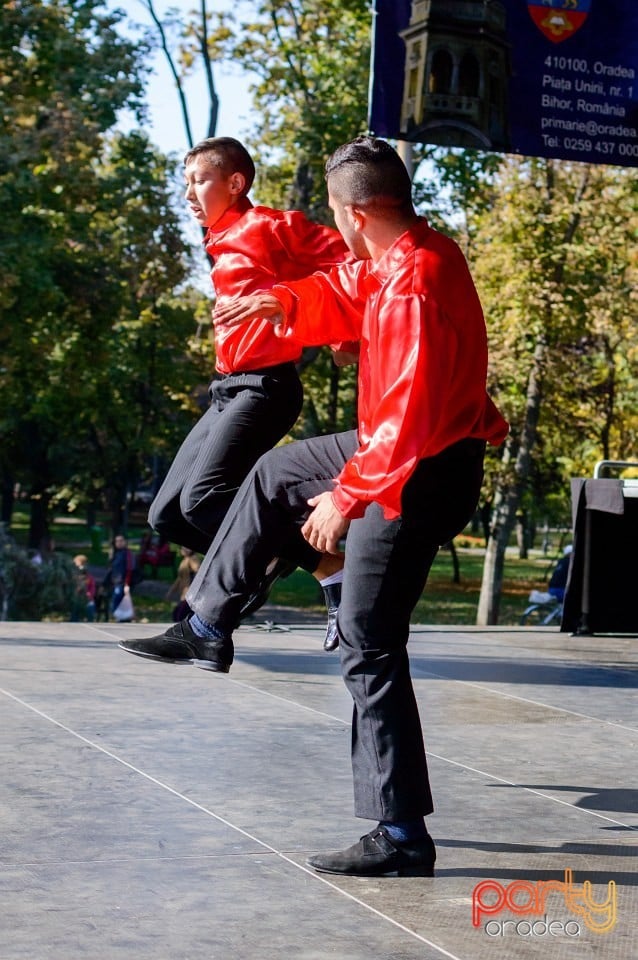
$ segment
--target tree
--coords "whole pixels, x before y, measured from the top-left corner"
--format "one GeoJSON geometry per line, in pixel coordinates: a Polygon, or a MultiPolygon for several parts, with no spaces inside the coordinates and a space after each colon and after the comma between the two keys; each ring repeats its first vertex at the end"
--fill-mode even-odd
{"type": "Polygon", "coordinates": [[[254,19],[239,22],[236,17],[227,15],[217,21],[217,28],[210,31],[210,42],[214,58],[238,63],[258,78],[253,90],[253,105],[257,123],[249,142],[261,159],[256,188],[263,200],[276,206],[294,206],[321,220],[328,218],[323,170],[325,159],[339,145],[366,130],[367,98],[370,52],[371,18],[369,3],[364,0],[291,0],[285,3],[263,0],[257,4],[254,19]]]}
{"type": "Polygon", "coordinates": [[[208,34],[211,14],[208,10],[206,0],[200,0],[199,13],[198,18],[193,14],[184,27],[181,19],[171,16],[164,22],[159,18],[152,0],[139,0],[149,13],[157,31],[157,38],[174,80],[179,100],[187,141],[190,148],[194,145],[190,112],[184,89],[184,80],[200,61],[203,67],[209,99],[207,137],[212,137],[216,134],[219,100],[216,90],[208,34]],[[181,51],[181,56],[177,59],[169,39],[168,32],[172,32],[177,26],[187,40],[181,51]]]}
{"type": "MultiPolygon", "coordinates": [[[[169,460],[198,412],[196,388],[208,380],[212,361],[209,338],[197,345],[197,321],[209,321],[207,302],[198,291],[182,287],[189,266],[177,211],[173,210],[172,183],[167,176],[166,161],[138,134],[112,140],[100,170],[101,201],[87,227],[88,268],[100,286],[100,299],[109,313],[105,318],[101,310],[90,333],[96,363],[79,371],[76,391],[84,401],[82,413],[76,419],[79,443],[67,444],[66,463],[75,466],[74,495],[82,488],[94,491],[94,500],[105,493],[112,511],[114,528],[125,526],[127,494],[136,487],[147,462],[159,456],[169,460]]],[[[81,303],[76,292],[75,307],[96,319],[95,285],[81,303]]],[[[73,356],[69,353],[59,359],[66,371],[73,356]]]]}
{"type": "Polygon", "coordinates": [[[625,445],[635,436],[635,419],[628,415],[636,386],[635,323],[635,269],[630,238],[637,222],[632,200],[635,190],[628,171],[558,161],[508,158],[500,168],[491,206],[477,214],[473,244],[474,270],[488,316],[492,351],[492,382],[511,427],[492,495],[492,517],[478,615],[479,624],[496,624],[505,553],[523,498],[531,483],[540,447],[544,457],[571,468],[585,466],[613,447],[614,458],[625,459],[632,450],[625,445]],[[623,398],[616,391],[621,383],[623,398]]]}
{"type": "Polygon", "coordinates": [[[49,501],[55,493],[85,501],[119,477],[121,487],[140,471],[143,456],[157,440],[155,417],[168,424],[187,406],[195,371],[176,337],[194,329],[195,298],[170,299],[187,274],[187,250],[172,203],[171,167],[140,135],[109,136],[119,110],[126,106],[142,119],[144,49],[117,36],[118,15],[104,15],[94,0],[76,4],[59,1],[4,3],[0,31],[0,64],[7,81],[1,89],[0,194],[4,215],[0,228],[0,341],[4,372],[0,384],[0,469],[6,487],[19,480],[31,503],[30,541],[34,546],[46,532],[49,501]],[[185,385],[170,392],[169,366],[173,381],[185,385]],[[181,377],[180,366],[193,372],[181,377]]]}

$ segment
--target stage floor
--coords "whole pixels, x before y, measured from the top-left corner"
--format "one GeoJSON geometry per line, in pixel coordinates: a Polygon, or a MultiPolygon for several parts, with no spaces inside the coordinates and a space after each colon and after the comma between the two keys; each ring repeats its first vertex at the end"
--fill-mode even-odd
{"type": "Polygon", "coordinates": [[[373,825],[353,818],[350,760],[350,700],[340,677],[338,656],[321,651],[322,623],[288,624],[284,630],[242,627],[236,635],[236,661],[229,676],[141,660],[117,649],[120,638],[154,635],[157,625],[0,623],[0,805],[0,960],[461,960],[537,958],[632,960],[637,956],[638,881],[638,638],[572,637],[555,629],[414,627],[410,642],[412,670],[426,738],[436,809],[428,824],[439,852],[435,879],[361,879],[319,875],[304,864],[307,854],[346,847],[373,825]],[[473,925],[473,905],[488,908],[473,925]],[[554,890],[538,886],[547,880],[559,881],[554,890]]]}

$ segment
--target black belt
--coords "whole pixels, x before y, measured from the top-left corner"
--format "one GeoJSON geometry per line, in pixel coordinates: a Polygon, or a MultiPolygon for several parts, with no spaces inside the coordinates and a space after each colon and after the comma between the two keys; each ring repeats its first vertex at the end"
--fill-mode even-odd
{"type": "Polygon", "coordinates": [[[277,377],[288,375],[296,371],[295,363],[291,361],[288,362],[263,368],[244,370],[237,370],[225,376],[244,375],[261,375],[277,377]]]}

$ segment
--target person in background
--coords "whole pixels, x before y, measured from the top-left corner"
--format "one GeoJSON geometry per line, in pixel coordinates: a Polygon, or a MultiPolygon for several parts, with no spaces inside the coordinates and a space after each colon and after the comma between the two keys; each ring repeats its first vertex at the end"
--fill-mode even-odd
{"type": "Polygon", "coordinates": [[[78,569],[77,586],[77,596],[72,615],[72,621],[86,620],[93,623],[96,618],[96,598],[97,584],[95,578],[87,569],[88,559],[87,555],[77,555],[73,557],[73,562],[78,569]]]}
{"type": "Polygon", "coordinates": [[[176,578],[165,595],[165,599],[169,600],[175,597],[178,601],[172,612],[172,618],[175,623],[189,617],[192,612],[185,598],[189,588],[201,564],[199,556],[189,548],[183,546],[180,550],[182,557],[178,569],[176,578]]]}
{"type": "Polygon", "coordinates": [[[174,563],[173,552],[170,544],[151,532],[147,532],[141,537],[139,553],[137,559],[138,565],[142,570],[146,565],[151,566],[152,576],[156,578],[159,568],[168,566],[173,567],[174,563]]]}
{"type": "Polygon", "coordinates": [[[40,541],[36,549],[31,556],[31,563],[35,566],[40,566],[50,560],[55,551],[55,543],[52,537],[45,535],[40,541]]]}
{"type": "Polygon", "coordinates": [[[118,533],[113,540],[111,555],[108,569],[102,584],[103,589],[110,595],[110,612],[114,614],[122,599],[126,590],[131,591],[139,580],[139,571],[134,553],[129,549],[126,537],[118,533]]]}

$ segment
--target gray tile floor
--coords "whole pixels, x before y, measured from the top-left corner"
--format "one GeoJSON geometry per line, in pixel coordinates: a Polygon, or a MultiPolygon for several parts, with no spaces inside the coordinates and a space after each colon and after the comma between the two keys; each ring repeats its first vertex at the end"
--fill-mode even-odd
{"type": "Polygon", "coordinates": [[[638,955],[638,763],[638,638],[572,637],[555,630],[414,627],[410,645],[414,679],[426,734],[437,810],[428,822],[440,855],[435,879],[349,879],[316,874],[304,865],[308,853],[347,846],[372,826],[353,817],[349,757],[349,698],[341,682],[337,657],[321,652],[321,624],[293,624],[283,631],[243,626],[236,636],[238,656],[230,676],[216,676],[194,668],[145,662],[116,649],[119,638],[157,633],[153,625],[0,623],[0,828],[0,960],[372,960],[590,958],[634,960],[638,955]],[[539,914],[522,910],[545,893],[539,914]],[[584,881],[591,883],[590,908],[584,909],[584,881]],[[611,928],[602,934],[590,927],[607,919],[611,928]],[[472,905],[486,907],[473,926],[472,905]]]}

